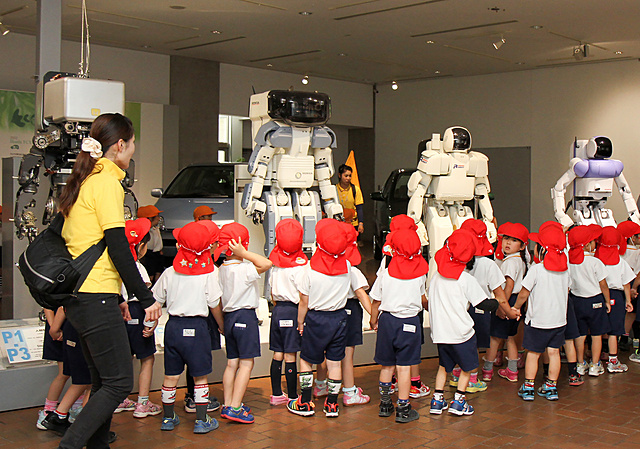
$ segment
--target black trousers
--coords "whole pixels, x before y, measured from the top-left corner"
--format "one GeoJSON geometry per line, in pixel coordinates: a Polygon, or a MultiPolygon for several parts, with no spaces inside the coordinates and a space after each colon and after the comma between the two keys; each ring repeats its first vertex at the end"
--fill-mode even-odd
{"type": "Polygon", "coordinates": [[[66,315],[79,334],[84,354],[91,374],[92,384],[90,399],[60,442],[59,448],[70,449],[80,449],[86,445],[87,449],[109,449],[108,438],[112,415],[115,409],[130,393],[133,388],[133,368],[126,327],[118,303],[118,294],[80,293],[77,298],[71,297],[66,301],[65,308],[66,315]]]}

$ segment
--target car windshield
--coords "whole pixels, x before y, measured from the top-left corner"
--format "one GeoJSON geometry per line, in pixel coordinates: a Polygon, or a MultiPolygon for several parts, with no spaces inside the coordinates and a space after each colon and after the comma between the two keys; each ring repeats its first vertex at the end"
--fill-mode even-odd
{"type": "Polygon", "coordinates": [[[234,191],[234,168],[232,164],[228,166],[196,166],[188,167],[181,171],[167,188],[163,195],[164,198],[232,198],[234,191]]]}

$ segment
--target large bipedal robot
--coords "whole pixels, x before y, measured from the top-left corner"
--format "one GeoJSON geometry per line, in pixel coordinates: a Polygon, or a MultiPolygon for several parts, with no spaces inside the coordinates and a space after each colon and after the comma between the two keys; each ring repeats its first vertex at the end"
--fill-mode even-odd
{"type": "Polygon", "coordinates": [[[284,218],[295,218],[302,224],[304,231],[303,249],[310,252],[315,248],[315,225],[322,218],[321,205],[328,218],[342,218],[342,207],[339,203],[335,186],[331,184],[330,179],[334,172],[332,157],[332,149],[336,148],[336,137],[332,130],[325,125],[331,114],[330,99],[328,94],[275,90],[251,95],[250,114],[254,147],[248,166],[252,179],[243,192],[242,207],[255,224],[263,223],[265,232],[265,254],[269,255],[275,244],[275,225],[284,218]],[[315,181],[319,187],[319,192],[309,190],[315,181]]]}
{"type": "Polygon", "coordinates": [[[640,225],[640,215],[629,186],[623,174],[624,165],[620,160],[610,159],[613,151],[611,140],[603,136],[599,136],[586,140],[575,140],[571,148],[573,158],[570,162],[570,168],[564,173],[551,190],[555,217],[564,227],[568,227],[575,223],[580,225],[597,224],[603,226],[616,226],[616,222],[610,209],[605,208],[606,202],[612,196],[614,180],[619,191],[630,219],[640,225]],[[565,199],[566,188],[573,183],[573,197],[570,203],[573,208],[573,219],[566,214],[565,199]]]}
{"type": "Polygon", "coordinates": [[[492,207],[488,196],[490,189],[488,178],[488,159],[484,154],[471,151],[471,136],[466,128],[455,126],[447,129],[441,141],[440,134],[433,134],[432,139],[426,142],[426,148],[421,154],[417,169],[408,182],[409,201],[407,214],[415,220],[418,225],[423,244],[429,244],[429,254],[432,261],[437,250],[442,247],[446,238],[466,220],[475,217],[470,207],[462,203],[476,199],[481,218],[487,225],[489,239],[493,242],[497,238],[492,207]],[[423,209],[426,226],[422,223],[423,209]]]}

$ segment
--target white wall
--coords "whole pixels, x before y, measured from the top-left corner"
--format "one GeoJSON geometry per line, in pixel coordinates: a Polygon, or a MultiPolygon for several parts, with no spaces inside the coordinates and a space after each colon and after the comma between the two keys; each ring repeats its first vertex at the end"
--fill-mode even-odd
{"type": "MultiPolygon", "coordinates": [[[[640,161],[638,154],[640,143],[640,65],[637,60],[481,76],[432,80],[401,84],[397,91],[381,87],[376,102],[376,184],[382,184],[391,169],[415,164],[418,142],[455,125],[462,125],[471,131],[474,148],[493,147],[531,147],[531,208],[532,226],[536,228],[543,222],[554,218],[550,189],[567,168],[570,157],[569,149],[575,137],[584,139],[597,135],[610,136],[614,146],[614,157],[625,162],[625,175],[637,197],[640,192],[640,161]]],[[[616,191],[610,204],[619,222],[626,218],[626,212],[616,191]]],[[[490,173],[490,177],[509,176],[509,173],[490,173]]],[[[509,217],[497,217],[502,223],[509,217]]]]}

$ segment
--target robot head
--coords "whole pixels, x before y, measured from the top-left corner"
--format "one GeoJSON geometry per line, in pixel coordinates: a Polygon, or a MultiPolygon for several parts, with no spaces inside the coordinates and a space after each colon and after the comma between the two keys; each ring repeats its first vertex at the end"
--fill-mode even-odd
{"type": "Polygon", "coordinates": [[[449,128],[444,132],[443,143],[443,148],[445,152],[467,152],[471,147],[471,137],[469,131],[465,128],[457,126],[449,128]]]}
{"type": "Polygon", "coordinates": [[[269,117],[275,120],[281,120],[291,126],[300,126],[304,127],[325,125],[331,116],[331,102],[329,96],[323,93],[312,92],[280,91],[274,90],[269,92],[268,96],[267,113],[269,117]]]}
{"type": "Polygon", "coordinates": [[[592,138],[587,142],[585,150],[587,158],[592,159],[606,159],[611,157],[613,148],[611,140],[607,137],[601,136],[597,136],[592,138]]]}

